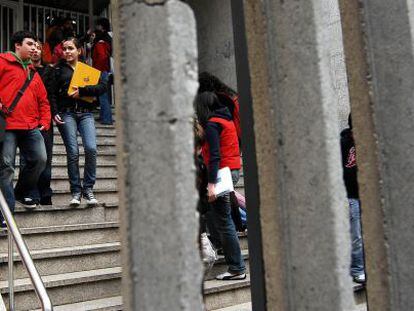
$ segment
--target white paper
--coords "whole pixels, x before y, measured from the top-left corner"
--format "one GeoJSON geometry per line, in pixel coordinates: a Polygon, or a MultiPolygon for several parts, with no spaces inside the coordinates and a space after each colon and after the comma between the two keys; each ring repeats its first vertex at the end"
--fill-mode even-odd
{"type": "Polygon", "coordinates": [[[233,183],[232,178],[231,172],[229,168],[230,167],[224,167],[218,171],[217,177],[217,181],[215,185],[215,195],[218,197],[231,192],[234,191],[233,183]]]}

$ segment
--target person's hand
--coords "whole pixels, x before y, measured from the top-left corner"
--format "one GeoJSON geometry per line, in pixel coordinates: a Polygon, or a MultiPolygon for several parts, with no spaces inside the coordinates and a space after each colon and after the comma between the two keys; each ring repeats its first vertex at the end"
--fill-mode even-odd
{"type": "Polygon", "coordinates": [[[45,128],[45,126],[41,125],[39,128],[40,131],[43,131],[45,128]]]}
{"type": "Polygon", "coordinates": [[[58,114],[56,115],[55,115],[53,119],[56,124],[59,125],[65,124],[65,123],[58,114]]]}
{"type": "Polygon", "coordinates": [[[217,198],[217,197],[214,192],[215,190],[215,184],[211,183],[208,183],[207,189],[207,193],[208,201],[209,203],[214,202],[217,198]]]}
{"type": "Polygon", "coordinates": [[[68,95],[71,96],[72,98],[79,99],[79,87],[75,86],[73,86],[74,91],[70,94],[68,95]]]}

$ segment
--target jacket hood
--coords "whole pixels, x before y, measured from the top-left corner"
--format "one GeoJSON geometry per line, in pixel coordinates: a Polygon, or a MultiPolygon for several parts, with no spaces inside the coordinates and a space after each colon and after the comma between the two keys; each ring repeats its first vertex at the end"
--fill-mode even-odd
{"type": "Polygon", "coordinates": [[[213,113],[210,118],[217,117],[224,119],[229,121],[233,119],[231,114],[228,108],[226,107],[221,107],[217,109],[213,112],[213,113]]]}

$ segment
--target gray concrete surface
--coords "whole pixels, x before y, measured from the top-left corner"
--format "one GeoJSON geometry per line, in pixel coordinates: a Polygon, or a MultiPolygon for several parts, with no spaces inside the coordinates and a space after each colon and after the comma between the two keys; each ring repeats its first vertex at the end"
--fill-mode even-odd
{"type": "Polygon", "coordinates": [[[193,136],[192,132],[193,100],[197,90],[197,48],[195,19],[189,6],[180,1],[172,0],[150,6],[146,1],[119,1],[119,21],[120,55],[116,55],[120,62],[120,75],[117,82],[117,116],[121,124],[117,123],[119,138],[120,205],[124,254],[123,293],[125,308],[129,310],[184,310],[193,311],[202,310],[202,267],[197,248],[198,222],[196,215],[196,196],[193,160],[193,136]]]}
{"type": "Polygon", "coordinates": [[[324,0],[300,1],[246,1],[245,5],[252,88],[256,146],[259,178],[263,242],[267,304],[268,310],[351,310],[355,308],[349,271],[350,250],[348,209],[343,208],[346,204],[342,175],[339,144],[338,106],[331,104],[338,101],[331,68],[332,56],[332,38],[337,35],[331,26],[339,14],[336,2],[324,0]]]}

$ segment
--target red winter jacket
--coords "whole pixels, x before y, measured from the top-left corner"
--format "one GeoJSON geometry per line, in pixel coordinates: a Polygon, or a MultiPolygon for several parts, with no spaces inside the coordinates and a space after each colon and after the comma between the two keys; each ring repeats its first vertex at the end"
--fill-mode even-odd
{"type": "MultiPolygon", "coordinates": [[[[212,117],[208,121],[220,124],[222,128],[220,135],[220,159],[219,168],[229,167],[232,170],[241,168],[240,150],[239,147],[238,139],[234,123],[232,120],[227,120],[223,118],[217,117],[212,117]]],[[[202,152],[203,158],[207,167],[209,167],[210,157],[209,143],[205,142],[202,148],[202,152]]]]}
{"type": "MultiPolygon", "coordinates": [[[[39,126],[44,126],[45,130],[49,129],[51,119],[50,106],[47,97],[47,93],[41,78],[38,73],[35,73],[29,86],[26,90],[12,113],[6,118],[6,130],[27,130],[36,128],[39,126]]],[[[28,73],[17,60],[13,54],[9,53],[2,53],[0,56],[0,102],[6,107],[10,106],[16,95],[23,85],[28,76],[28,73]]],[[[32,65],[29,66],[34,69],[32,65]]]]}
{"type": "Polygon", "coordinates": [[[95,43],[93,48],[92,55],[92,61],[93,67],[103,72],[109,72],[110,70],[111,43],[108,42],[103,40],[99,40],[99,41],[95,43]]]}

